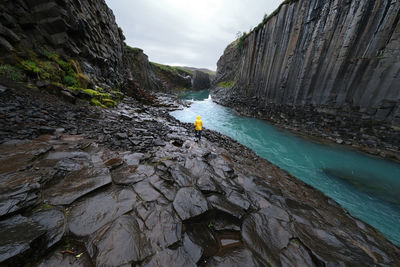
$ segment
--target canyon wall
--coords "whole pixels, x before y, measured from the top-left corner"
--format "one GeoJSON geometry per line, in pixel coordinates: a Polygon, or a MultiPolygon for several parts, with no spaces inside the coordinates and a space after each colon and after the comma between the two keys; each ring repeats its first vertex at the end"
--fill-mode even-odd
{"type": "Polygon", "coordinates": [[[209,74],[198,70],[195,70],[193,76],[192,89],[196,90],[200,90],[209,89],[210,87],[210,78],[209,74]]]}
{"type": "Polygon", "coordinates": [[[31,49],[35,51],[46,49],[59,54],[78,59],[82,64],[83,71],[94,79],[98,78],[111,86],[122,83],[123,79],[123,42],[122,31],[118,28],[113,13],[102,0],[93,1],[89,0],[31,0],[27,1],[21,0],[6,0],[1,2],[0,23],[0,42],[1,52],[11,54],[31,49]]]}
{"type": "MultiPolygon", "coordinates": [[[[171,88],[161,80],[162,76],[158,76],[151,66],[147,56],[141,49],[128,47],[124,42],[125,37],[122,30],[116,23],[114,15],[103,0],[5,0],[0,3],[0,75],[19,82],[24,82],[59,95],[68,95],[71,100],[71,95],[88,98],[104,98],[104,93],[110,93],[109,98],[117,102],[119,98],[110,96],[115,90],[131,96],[143,95],[143,91],[169,91],[171,88]]],[[[190,82],[181,77],[178,73],[172,73],[169,80],[183,80],[190,88],[190,82]]]]}
{"type": "Polygon", "coordinates": [[[292,107],[297,109],[310,108],[316,111],[333,114],[346,113],[359,113],[361,118],[383,121],[400,126],[400,1],[392,0],[297,0],[290,0],[285,2],[261,24],[245,37],[229,45],[218,63],[217,77],[213,85],[217,87],[220,81],[236,80],[233,88],[218,88],[214,97],[223,104],[234,106],[233,102],[255,103],[259,109],[273,107],[277,109],[292,107]]]}

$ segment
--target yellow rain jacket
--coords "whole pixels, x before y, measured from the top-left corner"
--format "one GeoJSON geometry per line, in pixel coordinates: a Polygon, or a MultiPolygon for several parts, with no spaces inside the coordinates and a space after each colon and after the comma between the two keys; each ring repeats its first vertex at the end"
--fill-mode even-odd
{"type": "Polygon", "coordinates": [[[197,118],[194,124],[196,128],[197,131],[201,131],[202,129],[203,123],[201,119],[201,116],[197,116],[197,118]]]}

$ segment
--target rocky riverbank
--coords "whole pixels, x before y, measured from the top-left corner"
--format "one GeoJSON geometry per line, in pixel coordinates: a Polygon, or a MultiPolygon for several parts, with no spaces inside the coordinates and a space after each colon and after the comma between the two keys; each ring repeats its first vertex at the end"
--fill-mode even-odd
{"type": "Polygon", "coordinates": [[[195,143],[191,125],[178,122],[167,113],[180,104],[169,96],[159,95],[155,105],[147,106],[127,97],[116,108],[106,109],[89,106],[86,101],[70,104],[39,90],[12,84],[0,86],[0,175],[0,264],[7,266],[31,265],[48,266],[120,266],[124,265],[147,266],[167,266],[173,264],[180,266],[279,266],[366,265],[396,266],[400,264],[400,250],[370,226],[352,217],[336,203],[319,192],[263,159],[231,139],[206,129],[201,143],[195,143]]]}
{"type": "Polygon", "coordinates": [[[210,91],[214,101],[219,104],[233,108],[243,115],[258,118],[269,122],[279,127],[292,132],[297,135],[323,143],[333,143],[350,147],[356,150],[365,152],[369,154],[400,162],[400,129],[389,124],[383,121],[377,121],[368,116],[355,110],[345,110],[339,111],[323,107],[318,107],[310,105],[298,107],[287,105],[276,105],[271,103],[267,105],[262,104],[255,97],[250,100],[243,98],[240,94],[236,94],[231,92],[227,93],[232,88],[222,87],[215,87],[210,91]]]}

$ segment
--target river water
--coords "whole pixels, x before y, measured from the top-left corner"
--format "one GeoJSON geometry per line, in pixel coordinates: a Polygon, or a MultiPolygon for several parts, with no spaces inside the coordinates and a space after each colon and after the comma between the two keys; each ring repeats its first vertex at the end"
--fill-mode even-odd
{"type": "Polygon", "coordinates": [[[181,97],[193,101],[189,108],[172,112],[171,115],[183,122],[194,123],[197,115],[201,116],[205,128],[215,130],[234,139],[253,150],[256,154],[280,167],[310,185],[318,189],[339,203],[353,215],[370,224],[381,232],[396,245],[400,245],[400,164],[377,158],[335,145],[324,145],[307,140],[277,128],[262,120],[241,116],[235,111],[217,104],[212,101],[207,91],[188,92],[181,97]]]}

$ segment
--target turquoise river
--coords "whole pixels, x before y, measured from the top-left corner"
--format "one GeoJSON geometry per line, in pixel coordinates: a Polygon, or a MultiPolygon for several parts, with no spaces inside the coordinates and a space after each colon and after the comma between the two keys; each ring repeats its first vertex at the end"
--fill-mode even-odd
{"type": "Polygon", "coordinates": [[[400,164],[373,157],[334,145],[324,145],[307,140],[277,128],[261,120],[241,116],[233,110],[214,103],[209,96],[208,91],[200,91],[193,93],[185,93],[182,98],[192,101],[191,107],[170,113],[174,117],[183,122],[194,123],[197,115],[201,115],[205,128],[214,130],[231,137],[254,151],[261,157],[277,165],[303,181],[318,189],[339,203],[353,215],[370,224],[380,231],[396,245],[400,245],[400,164]]]}

